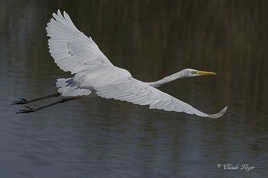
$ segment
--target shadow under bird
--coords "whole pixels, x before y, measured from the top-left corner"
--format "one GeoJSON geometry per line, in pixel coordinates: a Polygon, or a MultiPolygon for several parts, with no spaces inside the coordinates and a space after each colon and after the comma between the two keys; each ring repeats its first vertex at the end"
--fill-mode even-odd
{"type": "Polygon", "coordinates": [[[58,97],[63,96],[60,100],[47,105],[45,105],[35,108],[28,106],[26,106],[17,113],[26,113],[33,112],[61,103],[73,100],[84,96],[95,95],[108,99],[112,99],[125,101],[140,105],[149,105],[149,109],[156,109],[168,111],[183,112],[197,115],[201,117],[218,118],[222,116],[227,111],[227,106],[217,113],[213,114],[207,114],[180,100],[168,94],[161,91],[157,88],[162,85],[180,78],[193,77],[207,75],[217,75],[213,72],[200,71],[193,69],[185,69],[155,82],[145,82],[135,79],[127,70],[114,66],[109,60],[101,51],[91,37],[88,37],[78,30],[67,13],[65,12],[61,13],[58,9],[58,13],[54,13],[46,28],[47,32],[49,49],[50,53],[58,67],[64,71],[73,74],[71,78],[63,78],[57,79],[56,85],[58,89],[57,93],[42,97],[30,100],[22,98],[14,102],[14,104],[25,104],[53,97],[58,97]]]}

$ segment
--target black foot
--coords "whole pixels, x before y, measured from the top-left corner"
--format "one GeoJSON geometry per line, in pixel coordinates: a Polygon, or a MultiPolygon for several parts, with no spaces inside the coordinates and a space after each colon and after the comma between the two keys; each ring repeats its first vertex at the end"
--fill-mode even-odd
{"type": "Polygon", "coordinates": [[[17,113],[17,114],[22,113],[26,113],[35,112],[35,109],[29,106],[25,106],[24,109],[19,110],[17,113]]]}
{"type": "Polygon", "coordinates": [[[12,105],[19,104],[27,104],[28,102],[29,101],[24,98],[19,98],[19,99],[13,102],[12,105]]]}

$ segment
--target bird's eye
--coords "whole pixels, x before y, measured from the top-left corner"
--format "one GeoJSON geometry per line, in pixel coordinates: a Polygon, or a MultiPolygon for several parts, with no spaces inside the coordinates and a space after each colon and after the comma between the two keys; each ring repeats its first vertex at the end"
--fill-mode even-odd
{"type": "Polygon", "coordinates": [[[196,71],[191,71],[191,74],[196,74],[196,71]]]}

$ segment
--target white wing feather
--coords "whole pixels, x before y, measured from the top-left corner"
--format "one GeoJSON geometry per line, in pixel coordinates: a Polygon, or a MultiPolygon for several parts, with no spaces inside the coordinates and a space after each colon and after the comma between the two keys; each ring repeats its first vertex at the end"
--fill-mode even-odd
{"type": "Polygon", "coordinates": [[[117,83],[110,85],[104,87],[96,88],[96,94],[101,97],[109,99],[113,99],[130,102],[135,104],[144,105],[149,105],[150,109],[156,109],[168,111],[183,112],[190,114],[194,114],[201,117],[218,118],[222,116],[226,111],[227,107],[224,108],[219,112],[215,114],[207,114],[200,111],[188,104],[153,87],[143,82],[137,80],[133,78],[128,78],[117,83]]]}
{"type": "Polygon", "coordinates": [[[91,38],[86,36],[76,28],[68,14],[65,12],[63,12],[63,16],[59,10],[58,10],[57,14],[53,13],[53,17],[47,25],[46,29],[48,37],[50,37],[48,41],[50,54],[54,58],[55,62],[61,69],[65,71],[70,71],[73,75],[73,73],[77,73],[84,70],[89,70],[93,68],[98,68],[104,65],[113,65],[104,54],[100,50],[96,44],[91,38]]]}

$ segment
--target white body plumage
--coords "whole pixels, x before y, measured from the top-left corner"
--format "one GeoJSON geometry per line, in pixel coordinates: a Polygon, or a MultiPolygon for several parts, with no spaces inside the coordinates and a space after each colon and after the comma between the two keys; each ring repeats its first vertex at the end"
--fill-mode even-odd
{"type": "Polygon", "coordinates": [[[79,88],[83,88],[86,89],[91,88],[95,90],[100,87],[104,87],[104,86],[113,84],[117,82],[119,82],[128,78],[132,76],[131,75],[127,70],[117,67],[113,66],[114,67],[108,66],[104,66],[104,67],[96,69],[97,70],[87,70],[80,72],[75,75],[73,81],[77,84],[79,88]]]}

